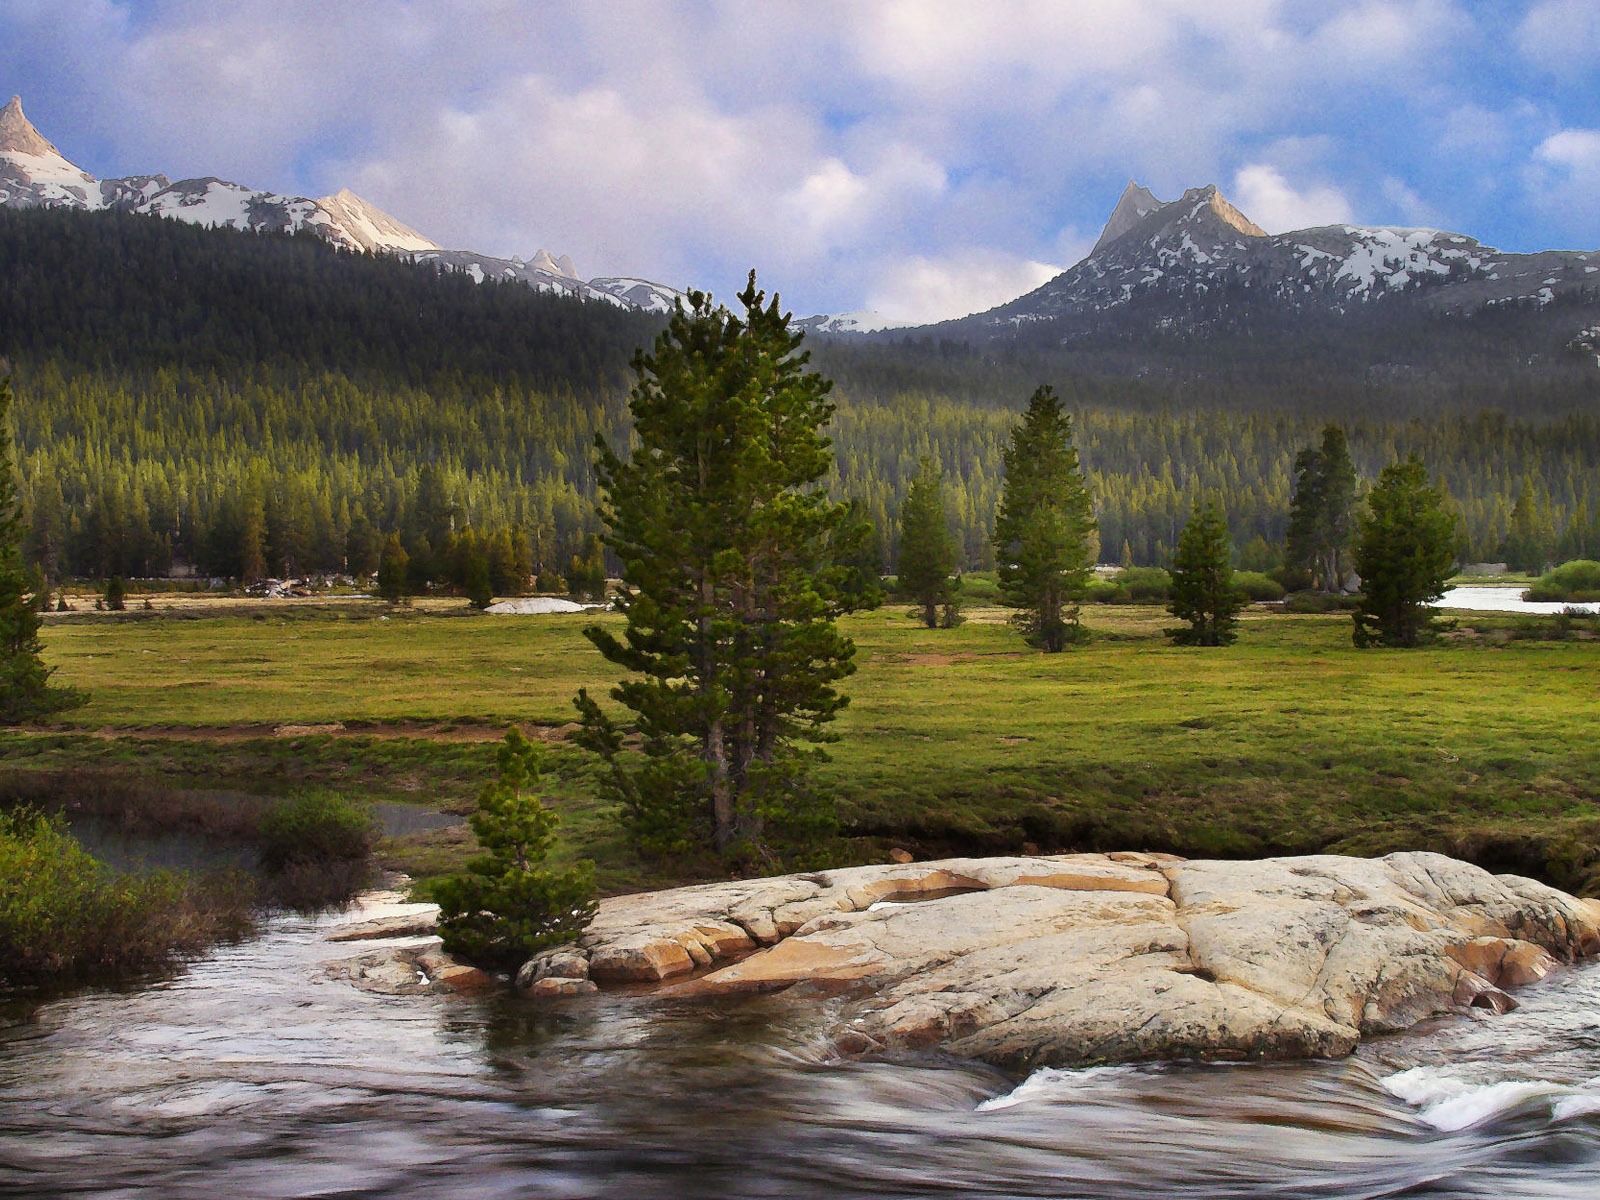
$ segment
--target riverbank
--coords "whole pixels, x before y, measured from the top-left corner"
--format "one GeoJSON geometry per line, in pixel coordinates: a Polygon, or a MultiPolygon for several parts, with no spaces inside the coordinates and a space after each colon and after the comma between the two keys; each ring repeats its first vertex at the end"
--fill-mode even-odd
{"type": "MultiPolygon", "coordinates": [[[[1171,647],[1161,631],[1172,619],[1156,607],[1089,608],[1090,644],[1053,657],[1026,650],[1000,610],[975,608],[958,630],[924,630],[897,607],[851,617],[843,627],[859,646],[859,668],[820,782],[837,796],[844,828],[838,861],[880,861],[896,846],[924,857],[1137,847],[1201,858],[1432,849],[1583,892],[1598,885],[1600,773],[1591,731],[1600,723],[1600,643],[1552,618],[1462,613],[1453,639],[1419,651],[1353,650],[1348,615],[1298,615],[1256,607],[1246,614],[1238,646],[1217,651],[1171,647]]],[[[312,787],[463,811],[494,771],[492,738],[511,720],[551,745],[547,797],[564,819],[559,859],[594,858],[603,891],[621,892],[715,878],[713,862],[645,863],[632,856],[594,788],[593,765],[564,739],[579,685],[600,693],[615,676],[580,632],[596,616],[438,617],[424,611],[381,620],[262,607],[249,614],[184,619],[101,620],[46,628],[47,654],[65,683],[88,688],[95,698],[68,726],[0,734],[6,765],[121,772],[140,779],[285,794],[312,787]]],[[[436,836],[397,848],[391,863],[416,875],[451,869],[473,851],[457,837],[436,836]]]]}

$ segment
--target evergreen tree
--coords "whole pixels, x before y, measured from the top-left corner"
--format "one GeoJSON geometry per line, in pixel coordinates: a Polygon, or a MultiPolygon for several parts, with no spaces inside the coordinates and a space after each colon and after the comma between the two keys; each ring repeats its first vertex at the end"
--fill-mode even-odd
{"type": "Polygon", "coordinates": [[[540,777],[539,748],[513,727],[497,752],[498,778],[483,788],[469,823],[485,853],[469,861],[466,873],[447,877],[434,885],[434,895],[440,906],[439,930],[446,950],[487,966],[513,969],[539,950],[576,939],[596,912],[592,864],[587,862],[561,872],[544,865],[553,843],[559,818],[530,793],[540,777]]]}
{"type": "Polygon", "coordinates": [[[1556,541],[1554,525],[1547,498],[1541,498],[1531,475],[1524,475],[1519,493],[1511,512],[1507,534],[1500,549],[1510,570],[1532,574],[1540,574],[1550,565],[1556,541]]]}
{"type": "Polygon", "coordinates": [[[107,584],[103,599],[105,608],[111,611],[126,611],[126,586],[120,575],[113,575],[107,584]]]}
{"type": "Polygon", "coordinates": [[[1203,508],[1197,504],[1180,535],[1172,564],[1168,611],[1181,620],[1189,622],[1188,626],[1165,630],[1177,645],[1230,646],[1236,639],[1237,614],[1245,607],[1246,597],[1235,587],[1231,562],[1232,547],[1227,524],[1215,504],[1209,501],[1203,508]]]}
{"type": "Polygon", "coordinates": [[[22,562],[22,546],[25,530],[13,460],[11,428],[12,391],[8,373],[0,363],[0,725],[13,725],[47,716],[85,703],[88,697],[77,690],[50,686],[48,680],[53,671],[42,663],[42,644],[38,634],[41,623],[28,570],[22,562]]]}
{"type": "Polygon", "coordinates": [[[1287,533],[1286,558],[1289,565],[1309,571],[1318,589],[1329,593],[1341,591],[1347,568],[1349,542],[1355,528],[1357,477],[1343,428],[1330,423],[1323,429],[1320,447],[1307,447],[1297,456],[1294,466],[1294,488],[1287,533]]]}
{"type": "Polygon", "coordinates": [[[465,568],[464,588],[471,607],[480,610],[487,609],[493,602],[495,594],[490,581],[490,568],[488,556],[480,551],[475,550],[469,555],[465,568]]]}
{"type": "Polygon", "coordinates": [[[1360,648],[1376,645],[1411,647],[1429,638],[1440,625],[1428,605],[1443,596],[1446,580],[1454,571],[1455,519],[1447,508],[1445,493],[1431,485],[1421,460],[1414,455],[1385,469],[1367,499],[1368,511],[1359,522],[1355,566],[1362,579],[1362,600],[1354,616],[1354,644],[1360,648]]]}
{"type": "Polygon", "coordinates": [[[1048,385],[1037,389],[1003,456],[1005,482],[995,521],[994,542],[1002,599],[1020,612],[1014,620],[1032,644],[1052,653],[1085,636],[1079,624],[1079,608],[1096,554],[1096,527],[1091,502],[1079,466],[1078,454],[1072,440],[1071,420],[1048,385]]]}
{"type": "Polygon", "coordinates": [[[379,596],[392,604],[402,603],[408,594],[409,556],[397,533],[391,533],[384,541],[380,555],[377,572],[376,585],[379,596]]]}
{"type": "Polygon", "coordinates": [[[929,629],[938,626],[944,610],[946,628],[955,623],[956,587],[952,577],[957,565],[956,548],[949,532],[944,500],[942,475],[932,459],[925,457],[910,485],[900,511],[900,536],[897,574],[900,591],[915,603],[914,612],[929,629]]]}
{"type": "Polygon", "coordinates": [[[634,713],[644,761],[622,756],[622,733],[584,690],[576,699],[585,726],[582,741],[609,761],[611,794],[621,803],[634,842],[650,852],[679,851],[707,843],[730,859],[770,853],[786,841],[803,849],[832,825],[832,808],[807,785],[806,768],[821,752],[801,745],[830,740],[826,726],[847,701],[833,686],[853,670],[854,645],[837,631],[835,619],[847,606],[831,556],[841,549],[836,535],[847,511],[816,488],[832,462],[822,427],[833,414],[829,381],[811,369],[775,298],[766,307],[752,271],[740,318],[693,291],[649,352],[637,355],[631,401],[636,447],[626,463],[601,440],[597,470],[606,498],[607,542],[623,566],[617,604],[628,624],[621,640],[601,625],[585,631],[604,657],[631,672],[610,694],[634,713]]]}
{"type": "Polygon", "coordinates": [[[574,597],[598,601],[604,600],[607,587],[607,583],[602,540],[596,535],[589,535],[581,552],[572,556],[566,577],[567,586],[574,597]]]}

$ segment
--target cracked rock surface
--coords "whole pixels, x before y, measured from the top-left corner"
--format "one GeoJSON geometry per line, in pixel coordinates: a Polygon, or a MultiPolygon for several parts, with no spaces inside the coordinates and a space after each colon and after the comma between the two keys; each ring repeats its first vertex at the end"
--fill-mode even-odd
{"type": "Polygon", "coordinates": [[[1362,1036],[1401,1030],[1430,1015],[1468,1004],[1502,1012],[1515,1005],[1504,989],[1540,979],[1556,966],[1600,951],[1600,902],[1580,900],[1523,877],[1498,875],[1436,853],[1400,853],[1380,859],[1316,856],[1229,863],[1130,853],[971,859],[864,867],[700,886],[607,899],[579,943],[546,952],[523,966],[517,986],[531,996],[559,996],[617,984],[649,984],[674,995],[718,995],[802,987],[840,994],[831,1040],[844,1055],[932,1047],[1014,1068],[1181,1057],[1320,1057],[1348,1055],[1362,1036]]]}

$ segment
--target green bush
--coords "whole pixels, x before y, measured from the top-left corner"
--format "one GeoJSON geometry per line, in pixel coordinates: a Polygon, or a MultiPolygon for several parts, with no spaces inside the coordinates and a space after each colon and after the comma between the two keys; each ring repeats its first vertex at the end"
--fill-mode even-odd
{"type": "Polygon", "coordinates": [[[440,930],[445,950],[485,966],[514,969],[539,950],[576,939],[595,913],[592,863],[587,862],[561,872],[543,865],[554,842],[558,818],[527,790],[540,778],[539,747],[512,727],[498,751],[499,777],[481,791],[470,825],[486,853],[470,861],[466,873],[435,881],[431,892],[441,907],[440,930]]]}
{"type": "Polygon", "coordinates": [[[1252,602],[1269,602],[1283,600],[1286,593],[1284,588],[1277,580],[1264,573],[1252,571],[1235,571],[1233,577],[1235,587],[1246,595],[1252,602]]]}
{"type": "Polygon", "coordinates": [[[983,603],[1000,603],[999,585],[995,573],[991,571],[979,572],[965,572],[960,577],[960,594],[963,601],[983,603]]]}
{"type": "Polygon", "coordinates": [[[1171,584],[1171,574],[1161,567],[1129,567],[1120,570],[1113,580],[1126,591],[1130,603],[1165,603],[1169,595],[1171,584]]]}
{"type": "Polygon", "coordinates": [[[1538,578],[1522,595],[1527,601],[1580,603],[1600,601],[1600,561],[1577,559],[1561,564],[1538,578]]]}
{"type": "Polygon", "coordinates": [[[274,804],[262,816],[257,834],[263,867],[277,873],[295,866],[352,863],[367,860],[374,848],[378,833],[377,824],[369,808],[347,798],[328,792],[312,792],[274,804]]]}
{"type": "Polygon", "coordinates": [[[1361,597],[1356,594],[1347,595],[1306,591],[1290,593],[1286,600],[1286,609],[1290,612],[1304,614],[1315,614],[1346,611],[1353,611],[1360,607],[1361,597]]]}
{"type": "Polygon", "coordinates": [[[16,986],[56,985],[113,979],[158,967],[202,950],[214,941],[242,937],[251,927],[252,891],[247,880],[235,874],[202,879],[182,873],[165,871],[143,876],[118,874],[89,855],[67,830],[62,818],[23,809],[0,813],[0,984],[16,986]]]}
{"type": "Polygon", "coordinates": [[[1116,604],[1156,604],[1165,602],[1170,592],[1171,576],[1165,569],[1157,567],[1129,567],[1121,570],[1110,578],[1092,578],[1086,587],[1085,600],[1093,603],[1116,604]]]}

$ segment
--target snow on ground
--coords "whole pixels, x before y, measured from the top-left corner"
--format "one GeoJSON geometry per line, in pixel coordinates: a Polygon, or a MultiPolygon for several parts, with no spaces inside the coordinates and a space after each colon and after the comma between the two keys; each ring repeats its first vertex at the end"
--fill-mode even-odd
{"type": "Polygon", "coordinates": [[[502,601],[491,605],[484,611],[498,615],[540,615],[581,612],[606,607],[598,604],[584,604],[561,598],[543,596],[502,601]]]}

